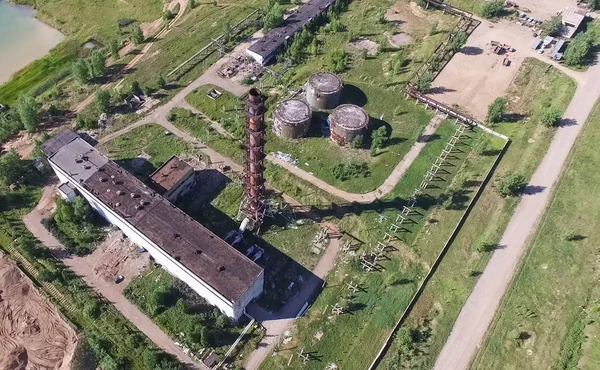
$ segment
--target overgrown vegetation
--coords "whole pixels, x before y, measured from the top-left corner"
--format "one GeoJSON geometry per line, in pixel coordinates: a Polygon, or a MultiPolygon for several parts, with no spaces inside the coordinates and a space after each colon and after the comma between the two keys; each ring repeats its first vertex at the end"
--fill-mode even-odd
{"type": "Polygon", "coordinates": [[[45,224],[49,231],[53,233],[65,246],[69,252],[81,256],[92,252],[95,245],[105,237],[106,233],[104,229],[107,225],[103,218],[93,211],[86,201],[81,197],[77,197],[74,202],[69,202],[61,198],[56,198],[56,210],[51,218],[44,220],[45,224]]]}
{"type": "Polygon", "coordinates": [[[187,285],[160,268],[151,268],[133,280],[126,288],[124,292],[125,296],[135,304],[169,334],[196,354],[203,348],[215,348],[224,347],[224,351],[233,342],[239,333],[239,329],[235,326],[217,309],[209,304],[187,285]]]}
{"type": "Polygon", "coordinates": [[[480,15],[484,18],[491,18],[501,16],[504,11],[505,4],[505,0],[489,0],[491,1],[486,1],[482,3],[480,10],[480,15]]]}
{"type": "Polygon", "coordinates": [[[507,104],[508,102],[506,98],[497,98],[488,106],[488,112],[486,120],[489,123],[497,123],[503,121],[504,117],[505,117],[507,104]]]}

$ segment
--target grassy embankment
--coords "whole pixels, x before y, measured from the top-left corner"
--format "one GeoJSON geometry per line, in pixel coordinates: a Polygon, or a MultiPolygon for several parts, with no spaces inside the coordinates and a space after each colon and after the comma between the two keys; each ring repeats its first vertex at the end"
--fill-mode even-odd
{"type": "MultiPolygon", "coordinates": [[[[420,369],[430,369],[444,344],[463,305],[488,261],[490,253],[478,251],[477,247],[483,243],[493,245],[499,241],[517,204],[518,198],[503,198],[497,194],[493,186],[487,186],[466,223],[457,237],[436,273],[408,318],[405,327],[413,332],[413,345],[419,355],[411,356],[414,367],[420,369]]],[[[517,172],[527,177],[531,176],[545,153],[554,134],[554,129],[547,128],[541,124],[540,119],[543,108],[552,105],[564,111],[574,94],[575,82],[554,68],[547,71],[547,65],[534,59],[527,59],[507,93],[510,100],[508,112],[525,115],[523,119],[517,122],[504,122],[496,125],[492,128],[510,137],[512,141],[492,180],[492,184],[511,172],[517,172]]],[[[391,369],[399,359],[401,346],[396,342],[390,350],[382,367],[391,369]]]]}
{"type": "Polygon", "coordinates": [[[599,217],[600,201],[595,195],[600,191],[600,175],[595,168],[600,156],[595,148],[600,134],[600,107],[598,103],[582,131],[559,182],[555,193],[521,267],[499,309],[491,330],[472,368],[485,369],[502,367],[515,368],[595,369],[600,366],[598,317],[600,294],[597,283],[599,250],[596,241],[600,237],[596,221],[599,217]]]}
{"type": "Polygon", "coordinates": [[[68,37],[46,56],[32,63],[15,74],[12,79],[0,87],[0,103],[11,105],[23,94],[28,92],[41,85],[46,85],[46,89],[53,87],[70,75],[70,64],[81,57],[89,56],[89,52],[81,46],[87,40],[92,38],[104,45],[111,39],[122,39],[128,36],[131,26],[120,29],[116,22],[120,19],[128,18],[140,22],[149,22],[158,19],[162,13],[162,1],[158,0],[143,1],[135,0],[125,2],[117,0],[101,0],[90,2],[82,2],[74,0],[61,0],[49,2],[28,0],[20,0],[16,3],[30,5],[37,9],[37,18],[64,33],[68,37]]]}

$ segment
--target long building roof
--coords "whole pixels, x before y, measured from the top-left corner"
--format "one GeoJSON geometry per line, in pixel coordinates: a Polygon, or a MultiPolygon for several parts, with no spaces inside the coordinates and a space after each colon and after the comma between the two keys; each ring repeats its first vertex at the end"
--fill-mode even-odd
{"type": "Polygon", "coordinates": [[[109,160],[94,148],[76,135],[70,135],[72,141],[57,149],[66,134],[59,134],[42,145],[42,150],[48,155],[50,161],[67,173],[72,173],[73,166],[77,169],[79,164],[73,164],[78,157],[78,153],[73,153],[75,147],[90,158],[102,157],[106,160],[84,179],[80,177],[75,179],[100,201],[134,227],[175,260],[227,299],[233,302],[237,301],[250,288],[263,272],[262,268],[196,221],[114,162],[109,160]]]}
{"type": "Polygon", "coordinates": [[[331,6],[336,0],[310,0],[302,6],[285,20],[280,26],[275,28],[269,32],[262,38],[249,47],[249,51],[259,55],[265,59],[267,59],[279,49],[289,37],[293,36],[297,32],[305,25],[316,16],[331,6]]]}

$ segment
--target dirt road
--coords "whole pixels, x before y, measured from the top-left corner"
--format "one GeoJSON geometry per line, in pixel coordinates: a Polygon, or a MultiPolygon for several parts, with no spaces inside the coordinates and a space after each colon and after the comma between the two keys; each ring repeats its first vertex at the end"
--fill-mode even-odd
{"type": "MultiPolygon", "coordinates": [[[[178,3],[180,6],[180,10],[176,17],[162,30],[152,37],[153,41],[147,42],[142,49],[139,54],[134,57],[113,79],[114,80],[101,86],[102,89],[107,89],[117,80],[126,74],[126,72],[132,68],[136,64],[145,57],[147,53],[154,44],[155,41],[165,36],[184,14],[189,0],[175,0],[170,3],[167,8],[169,10],[173,10],[178,3]]],[[[87,106],[93,102],[95,94],[92,94],[84,100],[73,106],[72,109],[75,113],[79,113],[84,110],[87,106]]],[[[161,23],[163,19],[159,19],[152,23],[161,23]]],[[[131,49],[132,45],[125,48],[131,49]]],[[[145,34],[145,37],[149,37],[150,35],[145,34]]]]}
{"type": "Polygon", "coordinates": [[[53,305],[45,298],[38,293],[34,285],[19,269],[12,261],[0,254],[0,369],[7,370],[46,369],[68,370],[77,341],[77,334],[61,318],[53,305]]]}
{"type": "Polygon", "coordinates": [[[334,266],[340,247],[340,239],[331,239],[330,244],[325,254],[321,259],[313,271],[314,275],[304,284],[303,289],[276,315],[284,318],[278,319],[276,316],[265,311],[256,305],[249,306],[247,309],[250,314],[265,327],[266,333],[262,340],[254,351],[249,355],[244,368],[247,370],[257,370],[266,357],[270,354],[276,345],[281,342],[285,333],[293,326],[296,316],[306,302],[313,296],[334,266]]]}
{"type": "Polygon", "coordinates": [[[450,335],[438,358],[434,370],[460,370],[468,368],[472,359],[485,339],[486,332],[513,277],[517,267],[528,245],[528,240],[535,230],[552,194],[554,185],[561,173],[563,166],[576,139],[600,94],[600,64],[595,64],[587,71],[564,115],[563,124],[558,130],[544,158],[532,177],[529,184],[541,190],[535,193],[523,196],[500,242],[501,248],[495,251],[491,259],[461,311],[450,335]]]}
{"type": "Polygon", "coordinates": [[[191,359],[181,348],[174,344],[173,340],[166,334],[135,306],[128,301],[117,287],[111,282],[107,282],[98,275],[94,273],[94,267],[89,264],[84,258],[68,255],[68,253],[64,252],[65,248],[54,236],[49,233],[41,223],[42,217],[39,207],[35,209],[24,217],[23,220],[27,228],[47,247],[53,250],[58,257],[76,274],[80,276],[86,283],[114,305],[121,313],[153,342],[160,348],[166,352],[178,358],[178,360],[195,368],[199,368],[207,370],[205,366],[191,359]]]}

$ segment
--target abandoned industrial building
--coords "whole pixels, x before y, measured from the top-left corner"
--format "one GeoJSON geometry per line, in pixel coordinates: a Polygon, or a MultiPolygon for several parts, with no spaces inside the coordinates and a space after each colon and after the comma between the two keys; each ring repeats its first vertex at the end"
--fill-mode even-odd
{"type": "Polygon", "coordinates": [[[264,273],[261,267],[172,204],[170,200],[190,187],[193,180],[193,169],[185,163],[173,157],[152,175],[148,186],[99,152],[70,129],[64,129],[42,145],[42,150],[48,157],[48,161],[62,183],[59,190],[64,197],[72,200],[77,193],[84,197],[95,210],[112,224],[120,228],[131,241],[147,250],[156,261],[172,274],[186,283],[201,296],[228,316],[236,320],[242,315],[247,304],[263,292],[264,273]]]}
{"type": "Polygon", "coordinates": [[[285,20],[282,25],[273,29],[262,38],[247,49],[247,54],[261,64],[266,64],[274,58],[278,52],[282,50],[288,42],[291,42],[295,33],[300,31],[308,23],[315,17],[321,13],[328,10],[335,0],[311,0],[307,2],[285,20]]]}

